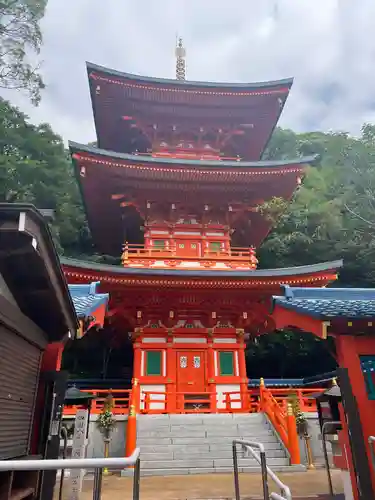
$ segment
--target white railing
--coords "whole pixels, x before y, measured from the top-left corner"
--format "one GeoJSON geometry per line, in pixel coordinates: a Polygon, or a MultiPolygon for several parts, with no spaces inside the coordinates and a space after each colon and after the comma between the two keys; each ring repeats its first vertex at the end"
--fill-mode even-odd
{"type": "Polygon", "coordinates": [[[238,459],[237,450],[237,445],[239,445],[245,450],[251,454],[256,461],[260,464],[261,468],[263,491],[263,500],[292,500],[291,492],[288,486],[284,484],[272,470],[267,465],[264,445],[262,443],[240,440],[234,440],[232,444],[235,488],[235,496],[236,500],[240,500],[239,477],[238,459]],[[279,487],[281,494],[275,493],[269,493],[268,476],[270,476],[274,483],[279,487]],[[254,450],[255,449],[259,450],[259,454],[254,450]]]}
{"type": "Polygon", "coordinates": [[[101,496],[102,476],[102,472],[104,468],[119,469],[123,469],[134,466],[133,489],[133,500],[139,500],[140,478],[140,449],[136,448],[131,456],[127,457],[109,458],[66,459],[50,459],[28,460],[0,460],[0,471],[28,471],[78,469],[95,469],[93,493],[93,500],[100,500],[101,496]]]}

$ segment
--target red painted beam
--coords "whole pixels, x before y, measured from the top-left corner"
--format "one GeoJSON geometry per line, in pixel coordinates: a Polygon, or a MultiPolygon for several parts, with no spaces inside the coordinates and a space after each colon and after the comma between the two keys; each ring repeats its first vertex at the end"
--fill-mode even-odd
{"type": "Polygon", "coordinates": [[[279,305],[276,305],[272,314],[272,317],[275,323],[276,329],[281,329],[287,327],[294,327],[306,332],[310,332],[320,338],[323,339],[327,338],[327,327],[329,326],[329,322],[314,318],[308,315],[304,315],[302,314],[283,307],[279,305]]]}

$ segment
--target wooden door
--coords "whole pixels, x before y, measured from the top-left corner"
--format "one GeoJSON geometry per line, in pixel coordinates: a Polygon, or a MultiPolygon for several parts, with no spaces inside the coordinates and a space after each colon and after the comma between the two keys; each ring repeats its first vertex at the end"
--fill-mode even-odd
{"type": "Polygon", "coordinates": [[[199,257],[201,253],[200,249],[201,247],[201,242],[199,241],[181,240],[176,240],[176,255],[180,257],[188,257],[186,258],[195,257],[199,257]]]}
{"type": "Polygon", "coordinates": [[[179,351],[177,357],[177,392],[200,393],[205,392],[206,388],[205,379],[205,365],[204,352],[200,351],[179,351]]]}

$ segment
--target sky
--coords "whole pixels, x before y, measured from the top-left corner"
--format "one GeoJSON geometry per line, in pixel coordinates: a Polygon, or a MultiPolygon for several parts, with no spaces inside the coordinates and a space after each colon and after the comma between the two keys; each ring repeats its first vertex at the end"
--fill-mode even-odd
{"type": "Polygon", "coordinates": [[[187,79],[193,80],[229,82],[251,82],[294,77],[294,84],[279,124],[297,131],[323,130],[346,131],[358,135],[364,122],[375,122],[375,0],[49,0],[42,26],[44,40],[40,58],[42,62],[42,72],[47,88],[43,91],[41,104],[35,109],[29,102],[27,97],[16,91],[1,94],[27,114],[34,123],[49,122],[54,130],[66,140],[86,143],[95,139],[95,135],[85,62],[88,61],[122,71],[149,76],[175,78],[174,51],[177,33],[182,36],[187,53],[187,79]]]}

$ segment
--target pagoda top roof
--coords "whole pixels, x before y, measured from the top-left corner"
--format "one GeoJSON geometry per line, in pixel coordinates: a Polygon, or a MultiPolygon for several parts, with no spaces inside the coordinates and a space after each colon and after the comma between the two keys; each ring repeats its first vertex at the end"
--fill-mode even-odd
{"type": "Polygon", "coordinates": [[[88,74],[95,72],[102,73],[114,77],[136,82],[142,84],[164,85],[173,86],[180,89],[196,87],[201,88],[210,88],[214,87],[218,89],[228,89],[237,90],[240,92],[245,90],[250,91],[255,91],[261,89],[275,89],[281,87],[286,87],[290,89],[293,83],[293,78],[289,78],[277,80],[269,81],[245,83],[192,81],[186,80],[181,80],[162,78],[144,76],[120,71],[99,65],[90,62],[86,62],[88,74]]]}
{"type": "Polygon", "coordinates": [[[339,260],[331,261],[309,265],[269,269],[245,270],[233,270],[229,271],[221,270],[190,270],[168,269],[136,268],[125,267],[62,257],[60,259],[61,264],[66,267],[78,268],[82,270],[90,270],[113,275],[135,277],[133,276],[146,277],[178,277],[193,278],[227,278],[231,279],[235,278],[239,279],[260,278],[278,278],[307,275],[340,269],[343,265],[343,260],[339,260]]]}
{"type": "Polygon", "coordinates": [[[312,164],[316,163],[319,159],[319,155],[314,155],[306,156],[289,160],[245,161],[229,161],[225,160],[221,161],[211,160],[197,160],[177,158],[159,158],[150,156],[121,153],[69,141],[69,148],[72,153],[84,152],[105,157],[112,159],[116,159],[158,166],[167,165],[183,167],[183,166],[196,167],[202,169],[212,170],[212,167],[225,169],[232,168],[240,169],[269,168],[280,168],[293,165],[312,164]]]}
{"type": "Polygon", "coordinates": [[[87,70],[98,145],[102,148],[127,153],[131,153],[135,151],[146,152],[154,147],[154,143],[169,142],[170,138],[184,140],[188,137],[202,138],[202,130],[205,138],[221,137],[220,150],[224,156],[233,157],[238,155],[249,160],[258,160],[262,154],[281,114],[293,83],[293,78],[264,82],[244,83],[210,82],[192,81],[147,77],[122,72],[87,62],[87,70]]]}

